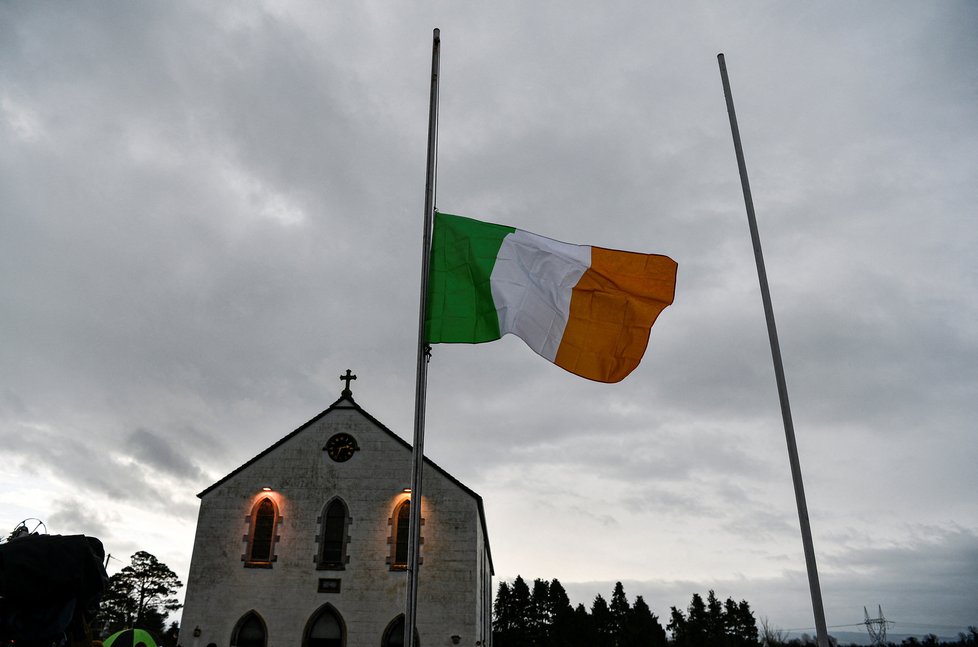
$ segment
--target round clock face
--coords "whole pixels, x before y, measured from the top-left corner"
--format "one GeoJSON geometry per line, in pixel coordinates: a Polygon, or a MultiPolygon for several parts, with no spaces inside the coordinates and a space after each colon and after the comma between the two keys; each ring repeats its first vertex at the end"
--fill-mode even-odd
{"type": "Polygon", "coordinates": [[[355,440],[351,435],[344,433],[338,433],[331,437],[324,448],[331,459],[338,462],[343,462],[348,460],[353,456],[354,452],[360,450],[355,440]]]}

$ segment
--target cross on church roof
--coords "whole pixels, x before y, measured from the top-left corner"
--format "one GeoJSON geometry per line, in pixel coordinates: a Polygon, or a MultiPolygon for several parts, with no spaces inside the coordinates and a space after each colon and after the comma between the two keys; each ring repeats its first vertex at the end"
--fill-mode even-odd
{"type": "Polygon", "coordinates": [[[350,382],[357,379],[357,376],[352,374],[350,369],[347,369],[345,375],[341,375],[339,379],[346,382],[345,387],[342,392],[340,396],[348,397],[352,396],[352,392],[350,388],[350,382]]]}

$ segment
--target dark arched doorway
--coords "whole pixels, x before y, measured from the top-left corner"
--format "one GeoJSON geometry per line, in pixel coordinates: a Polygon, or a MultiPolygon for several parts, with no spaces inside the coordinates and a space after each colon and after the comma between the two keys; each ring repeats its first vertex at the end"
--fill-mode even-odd
{"type": "Polygon", "coordinates": [[[332,605],[326,604],[315,613],[307,624],[302,647],[345,647],[345,628],[342,618],[332,605]]]}
{"type": "MultiPolygon", "coordinates": [[[[403,647],[404,643],[404,616],[403,614],[391,621],[384,633],[382,647],[403,647]]],[[[420,647],[420,643],[419,634],[415,628],[414,637],[414,643],[416,647],[420,647]]]]}
{"type": "Polygon", "coordinates": [[[254,611],[248,611],[238,622],[233,630],[230,643],[231,647],[266,647],[267,641],[267,631],[263,619],[254,611]]]}

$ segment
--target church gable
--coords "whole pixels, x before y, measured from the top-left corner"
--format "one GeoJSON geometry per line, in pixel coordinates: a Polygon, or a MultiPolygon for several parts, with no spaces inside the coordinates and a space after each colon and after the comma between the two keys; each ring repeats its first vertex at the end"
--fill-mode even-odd
{"type": "Polygon", "coordinates": [[[297,569],[313,563],[317,570],[344,570],[351,559],[357,559],[357,550],[351,552],[350,531],[362,536],[356,547],[362,550],[364,541],[370,542],[382,565],[392,563],[386,546],[397,544],[398,512],[409,495],[405,490],[409,482],[411,455],[410,447],[345,396],[321,413],[198,495],[202,500],[202,510],[215,507],[226,512],[237,507],[224,522],[233,524],[236,517],[244,520],[239,524],[241,560],[246,568],[272,568],[285,563],[297,569]]]}
{"type": "MultiPolygon", "coordinates": [[[[350,460],[363,449],[357,435],[363,439],[369,438],[368,447],[386,452],[395,451],[398,446],[410,457],[410,445],[361,408],[350,396],[343,396],[322,412],[198,494],[201,499],[242,475],[251,471],[267,471],[269,467],[282,461],[304,456],[311,457],[312,453],[326,455],[333,453],[332,461],[344,462],[350,460]],[[353,443],[331,442],[335,436],[344,436],[352,439],[353,443]]],[[[316,462],[325,467],[329,467],[329,463],[316,462]]]]}
{"type": "MultiPolygon", "coordinates": [[[[200,626],[218,647],[228,647],[239,634],[263,633],[269,643],[305,645],[309,633],[341,632],[347,646],[375,644],[403,611],[408,511],[413,503],[409,489],[412,457],[411,446],[366,412],[346,392],[327,409],[203,491],[184,611],[185,626],[200,626]]],[[[487,637],[492,573],[482,498],[426,459],[421,514],[423,600],[419,601],[419,629],[457,625],[456,633],[480,639],[487,637]]]]}
{"type": "MultiPolygon", "coordinates": [[[[328,408],[198,494],[198,498],[204,499],[208,494],[245,475],[245,488],[253,488],[262,475],[269,475],[258,487],[272,489],[293,486],[299,475],[319,474],[320,478],[303,484],[307,487],[329,486],[335,479],[338,466],[331,464],[333,460],[325,460],[330,452],[330,441],[337,436],[351,437],[356,447],[345,452],[342,447],[332,450],[351,454],[345,461],[362,460],[364,449],[369,460],[383,456],[390,462],[382,468],[393,478],[398,478],[399,489],[403,491],[410,486],[411,445],[358,405],[347,387],[341,397],[328,408]]],[[[482,498],[438,465],[424,458],[426,478],[440,476],[473,499],[478,506],[483,535],[488,538],[482,498]]]]}

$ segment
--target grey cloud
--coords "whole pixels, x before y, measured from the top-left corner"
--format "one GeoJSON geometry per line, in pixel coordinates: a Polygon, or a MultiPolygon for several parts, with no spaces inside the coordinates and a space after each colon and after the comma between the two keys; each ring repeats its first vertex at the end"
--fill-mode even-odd
{"type": "Polygon", "coordinates": [[[113,516],[109,510],[97,509],[82,499],[66,498],[56,503],[55,508],[48,513],[46,521],[49,525],[49,531],[55,534],[83,534],[98,538],[108,537],[109,533],[109,527],[107,523],[113,516]]]}
{"type": "Polygon", "coordinates": [[[151,495],[150,491],[139,488],[140,480],[135,478],[133,483],[126,483],[126,473],[106,455],[83,442],[69,436],[60,436],[35,430],[21,434],[4,434],[3,442],[12,458],[32,473],[57,473],[67,480],[86,489],[100,492],[119,499],[151,495]]]}
{"type": "Polygon", "coordinates": [[[164,471],[175,476],[199,481],[202,476],[200,469],[180,451],[166,438],[147,429],[137,429],[130,434],[126,441],[126,449],[131,452],[134,458],[144,465],[164,471]]]}
{"type": "MultiPolygon", "coordinates": [[[[166,487],[158,483],[141,469],[120,459],[91,441],[34,429],[20,428],[19,432],[0,435],[10,460],[21,470],[31,475],[52,477],[79,492],[90,494],[95,498],[130,503],[138,502],[156,509],[165,514],[184,514],[188,511],[174,507],[166,487]]],[[[55,515],[65,516],[65,500],[59,498],[55,515]]]]}
{"type": "MultiPolygon", "coordinates": [[[[887,617],[896,623],[895,632],[920,634],[932,631],[941,635],[954,635],[953,626],[963,630],[973,623],[977,609],[970,593],[978,565],[976,536],[973,532],[950,528],[939,531],[930,539],[898,547],[869,547],[846,555],[843,563],[830,556],[822,559],[821,583],[828,625],[838,625],[862,622],[862,607],[881,605],[887,617]],[[906,591],[913,591],[915,602],[906,604],[906,591]]],[[[704,594],[712,588],[720,598],[747,599],[756,617],[777,619],[773,624],[783,629],[807,629],[814,636],[805,572],[787,571],[779,577],[693,581],[650,581],[622,580],[630,600],[641,594],[665,624],[670,605],[684,610],[693,592],[704,594]]],[[[613,581],[583,582],[562,582],[574,603],[583,602],[587,607],[598,592],[607,597],[614,585],[613,581]]],[[[523,572],[524,578],[536,576],[523,572]]]]}

